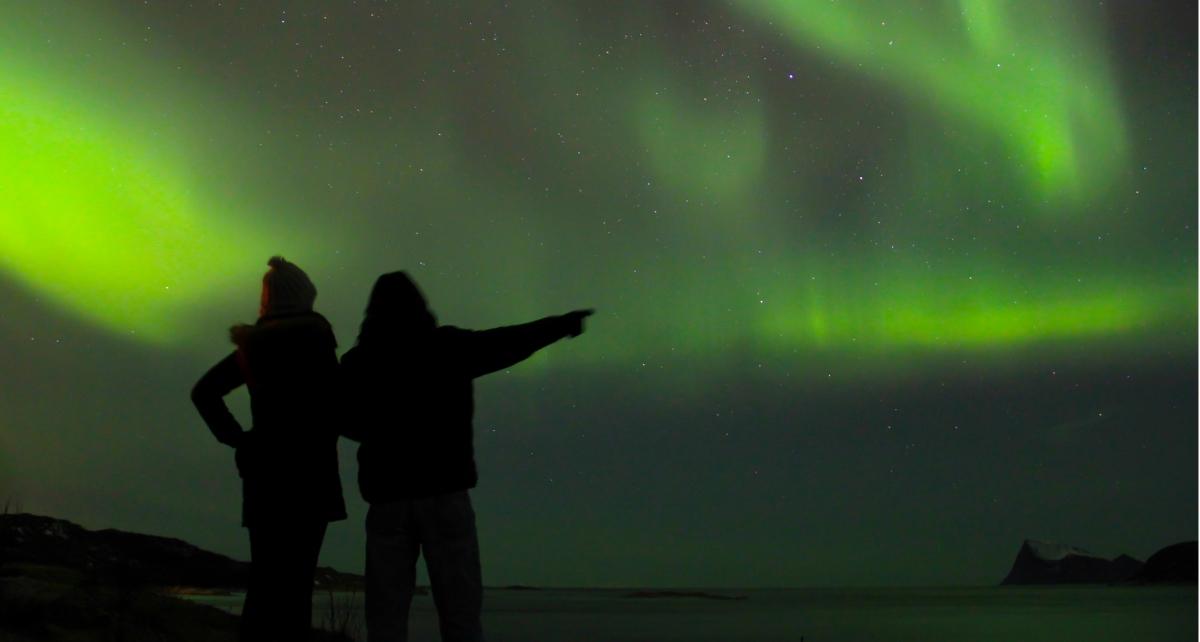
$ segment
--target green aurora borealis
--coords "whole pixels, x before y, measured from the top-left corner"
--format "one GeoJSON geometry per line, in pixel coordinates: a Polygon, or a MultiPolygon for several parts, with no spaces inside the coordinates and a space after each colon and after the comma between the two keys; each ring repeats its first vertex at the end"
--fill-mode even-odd
{"type": "MultiPolygon", "coordinates": [[[[0,9],[0,262],[8,352],[0,413],[0,480],[31,509],[94,524],[163,531],[238,555],[233,469],[187,405],[186,387],[227,349],[224,328],[253,315],[265,258],[279,252],[309,270],[344,350],[352,344],[370,283],[381,271],[409,269],[444,322],[473,327],[512,323],[582,305],[599,309],[589,333],[479,386],[480,511],[488,583],[708,585],[989,582],[1026,535],[1142,554],[1194,532],[1196,325],[1196,70],[1195,7],[1165,3],[1098,8],[1095,3],[969,0],[933,2],[736,0],[698,3],[259,3],[182,8],[175,3],[12,3],[0,9]],[[881,544],[870,571],[850,567],[866,530],[896,531],[894,550],[881,544]],[[954,568],[928,568],[921,542],[959,539],[954,568]],[[1134,526],[1096,517],[1101,510],[1154,513],[1134,526]],[[1018,472],[970,464],[1003,450],[1018,472]],[[780,527],[786,515],[824,516],[820,523],[780,527]],[[796,550],[767,564],[783,532],[796,550]],[[935,505],[926,527],[901,526],[935,505]],[[807,560],[804,550],[819,545],[831,561],[807,560]]],[[[327,562],[358,565],[360,525],[354,516],[328,540],[327,562]]],[[[344,476],[353,479],[353,451],[344,447],[344,476]]]]}

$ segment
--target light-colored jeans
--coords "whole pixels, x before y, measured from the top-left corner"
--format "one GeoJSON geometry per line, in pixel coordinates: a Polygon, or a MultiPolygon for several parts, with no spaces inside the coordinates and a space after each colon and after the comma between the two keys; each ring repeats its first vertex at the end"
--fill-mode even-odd
{"type": "Polygon", "coordinates": [[[480,560],[474,513],[466,490],[438,496],[370,505],[366,521],[367,543],[365,612],[369,642],[407,642],[408,613],[415,585],[417,558],[423,551],[439,620],[442,642],[483,642],[481,625],[482,589],[480,560]]]}

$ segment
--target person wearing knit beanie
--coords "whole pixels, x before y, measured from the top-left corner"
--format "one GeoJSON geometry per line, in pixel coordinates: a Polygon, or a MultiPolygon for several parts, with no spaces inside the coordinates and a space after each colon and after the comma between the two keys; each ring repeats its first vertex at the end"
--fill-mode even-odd
{"type": "Polygon", "coordinates": [[[242,485],[242,523],[249,536],[250,564],[240,622],[240,641],[308,640],[312,621],[312,595],[316,565],[329,523],[347,518],[338,466],[337,445],[341,408],[336,339],[329,321],[312,309],[317,290],[302,269],[278,256],[273,256],[262,282],[259,317],[253,325],[238,324],[229,329],[234,349],[205,373],[192,389],[192,402],[217,441],[234,448],[234,460],[242,485]],[[246,430],[229,409],[224,397],[244,385],[250,395],[250,430],[246,430]]]}
{"type": "Polygon", "coordinates": [[[297,265],[288,261],[281,256],[272,256],[268,262],[270,268],[263,277],[260,316],[280,316],[312,311],[317,292],[316,288],[305,272],[297,265]]]}

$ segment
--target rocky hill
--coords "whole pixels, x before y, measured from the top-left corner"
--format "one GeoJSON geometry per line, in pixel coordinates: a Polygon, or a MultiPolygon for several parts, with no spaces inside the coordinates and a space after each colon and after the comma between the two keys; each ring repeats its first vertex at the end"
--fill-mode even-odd
{"type": "Polygon", "coordinates": [[[1076,547],[1037,540],[1024,540],[1012,567],[1001,584],[1008,585],[1091,583],[1113,583],[1129,580],[1142,568],[1142,562],[1124,554],[1110,560],[1076,547]]]}
{"type": "MultiPolygon", "coordinates": [[[[27,514],[0,515],[0,640],[7,642],[107,642],[122,640],[129,642],[235,642],[238,638],[239,618],[221,610],[180,599],[161,589],[182,587],[219,590],[244,589],[249,565],[196,547],[181,540],[113,530],[90,531],[68,521],[27,514]]],[[[361,577],[325,568],[321,570],[321,581],[331,585],[361,583],[361,577]]],[[[351,642],[345,635],[316,630],[313,642],[351,642]]]]}
{"type": "MultiPolygon", "coordinates": [[[[108,529],[91,531],[66,520],[29,514],[0,515],[0,563],[53,566],[78,570],[109,584],[229,590],[245,589],[250,564],[205,550],[178,539],[108,529]]],[[[316,585],[321,588],[361,588],[363,577],[320,566],[317,572],[316,585]]]]}
{"type": "Polygon", "coordinates": [[[1026,540],[1021,547],[1011,569],[1001,584],[1011,585],[1091,583],[1096,584],[1128,583],[1141,584],[1183,583],[1195,584],[1198,580],[1198,545],[1196,541],[1182,542],[1168,546],[1156,552],[1144,563],[1127,555],[1121,555],[1110,560],[1076,547],[1036,540],[1026,540]]]}
{"type": "Polygon", "coordinates": [[[1167,546],[1154,554],[1148,559],[1140,571],[1133,579],[1138,582],[1153,583],[1185,583],[1196,584],[1198,580],[1198,545],[1196,541],[1190,541],[1167,546]]]}

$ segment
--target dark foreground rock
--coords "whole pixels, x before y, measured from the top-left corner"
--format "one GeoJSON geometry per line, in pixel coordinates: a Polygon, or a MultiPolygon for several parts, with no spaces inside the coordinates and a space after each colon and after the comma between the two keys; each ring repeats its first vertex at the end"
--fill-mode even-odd
{"type": "Polygon", "coordinates": [[[1138,582],[1151,583],[1185,583],[1196,584],[1198,580],[1197,566],[1198,562],[1198,545],[1196,541],[1178,543],[1165,547],[1154,554],[1148,559],[1140,571],[1133,579],[1138,582]]]}
{"type": "MultiPolygon", "coordinates": [[[[94,576],[74,568],[6,563],[0,570],[0,640],[7,642],[109,642],[115,640],[126,642],[237,642],[238,617],[215,608],[196,604],[140,587],[103,584],[94,576]]],[[[314,642],[350,642],[350,638],[326,632],[316,632],[313,638],[314,642]]]]}
{"type": "MultiPolygon", "coordinates": [[[[0,562],[54,566],[77,569],[97,578],[103,583],[163,587],[183,587],[183,591],[205,589],[216,592],[242,590],[247,586],[250,564],[205,550],[179,539],[108,529],[91,531],[66,520],[28,514],[0,514],[0,562]]],[[[363,578],[359,575],[341,572],[321,566],[317,570],[315,584],[321,590],[362,590],[363,578]]]]}
{"type": "Polygon", "coordinates": [[[1076,584],[1087,583],[1115,583],[1129,580],[1141,570],[1142,562],[1126,555],[1109,560],[1076,547],[1035,540],[1026,540],[1022,545],[1010,571],[1003,581],[1003,585],[1076,584]]]}
{"type": "MultiPolygon", "coordinates": [[[[109,529],[93,531],[64,520],[28,514],[0,514],[0,642],[235,642],[239,618],[222,610],[180,599],[173,594],[217,594],[245,589],[249,564],[207,551],[181,540],[109,529]]],[[[320,567],[317,574],[317,591],[361,590],[362,577],[320,567]]],[[[318,631],[312,639],[316,642],[350,642],[347,636],[318,631]]],[[[325,617],[335,624],[345,618],[325,617]]]]}
{"type": "Polygon", "coordinates": [[[62,567],[80,570],[104,583],[161,586],[180,585],[201,588],[220,588],[235,589],[247,586],[248,564],[197,547],[181,540],[109,529],[92,531],[65,520],[29,514],[0,515],[0,562],[62,567]]]}

